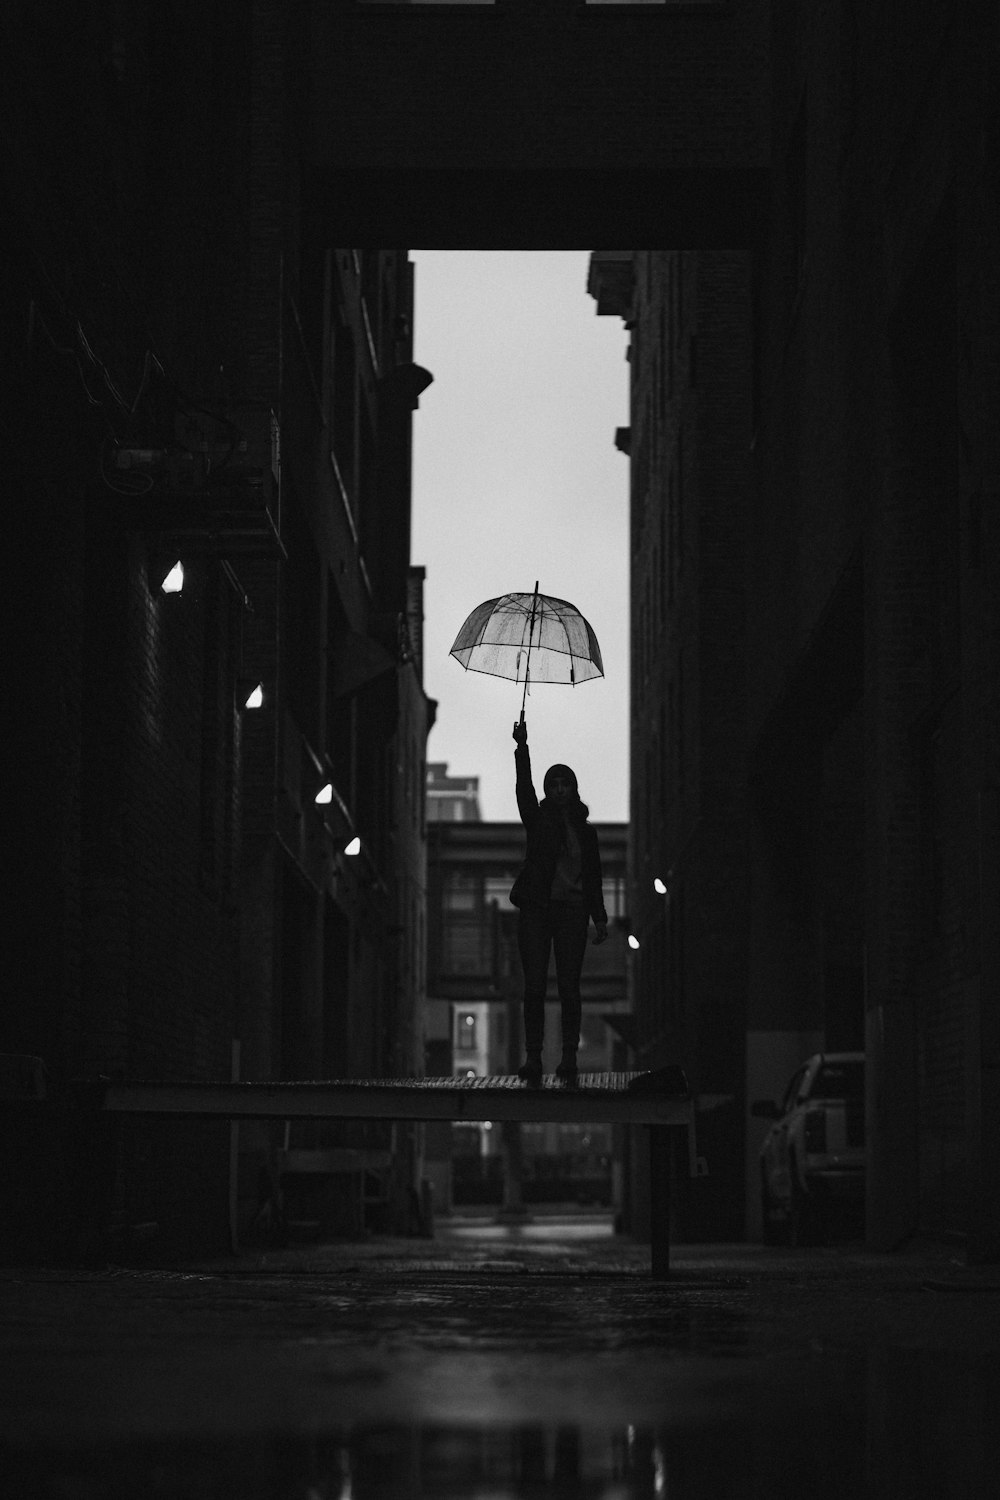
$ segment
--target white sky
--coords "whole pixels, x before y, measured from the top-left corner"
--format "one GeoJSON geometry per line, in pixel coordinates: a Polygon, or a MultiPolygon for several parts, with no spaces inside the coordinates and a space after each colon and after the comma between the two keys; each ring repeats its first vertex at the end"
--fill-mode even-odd
{"type": "Polygon", "coordinates": [[[520,712],[522,684],[465,671],[448,653],[460,626],[476,604],[508,592],[542,591],[571,601],[588,618],[600,643],[606,676],[574,687],[539,684],[532,688],[525,708],[536,788],[549,764],[561,760],[576,770],[581,794],[596,822],[628,820],[628,459],[613,446],[615,429],[628,423],[627,335],[619,318],[600,317],[586,289],[589,251],[415,251],[410,252],[415,265],[415,359],[435,376],[414,416],[413,564],[426,566],[424,682],[439,711],[428,744],[428,759],[447,762],[452,775],[479,776],[482,816],[491,821],[516,820],[511,729],[520,712]]]}

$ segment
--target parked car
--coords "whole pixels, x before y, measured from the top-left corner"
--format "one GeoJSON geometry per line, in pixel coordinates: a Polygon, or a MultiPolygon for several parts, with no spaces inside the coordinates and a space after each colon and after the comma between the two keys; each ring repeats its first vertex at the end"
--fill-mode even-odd
{"type": "Polygon", "coordinates": [[[752,1102],[751,1115],[773,1121],[759,1152],[764,1243],[803,1244],[825,1238],[835,1224],[864,1221],[865,1160],[864,1054],[860,1052],[828,1052],[811,1055],[791,1078],[779,1104],[769,1099],[752,1102]]]}

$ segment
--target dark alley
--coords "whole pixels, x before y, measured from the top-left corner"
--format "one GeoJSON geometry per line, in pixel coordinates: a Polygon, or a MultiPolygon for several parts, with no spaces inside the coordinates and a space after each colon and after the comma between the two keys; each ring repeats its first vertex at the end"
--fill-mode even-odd
{"type": "Polygon", "coordinates": [[[997,1492],[1000,1282],[1000,28],[987,0],[351,0],[11,1],[0,56],[0,179],[7,216],[0,324],[10,394],[1,408],[7,593],[4,1007],[0,1036],[3,1489],[25,1500],[395,1500],[677,1500],[857,1496],[971,1500],[997,1492]]]}

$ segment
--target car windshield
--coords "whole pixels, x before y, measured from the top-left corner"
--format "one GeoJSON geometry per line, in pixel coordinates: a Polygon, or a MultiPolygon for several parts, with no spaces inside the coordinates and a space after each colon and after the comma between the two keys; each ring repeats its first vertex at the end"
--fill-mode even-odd
{"type": "Polygon", "coordinates": [[[848,1062],[827,1062],[821,1065],[810,1092],[813,1098],[842,1099],[862,1097],[864,1093],[864,1063],[859,1061],[848,1062]]]}

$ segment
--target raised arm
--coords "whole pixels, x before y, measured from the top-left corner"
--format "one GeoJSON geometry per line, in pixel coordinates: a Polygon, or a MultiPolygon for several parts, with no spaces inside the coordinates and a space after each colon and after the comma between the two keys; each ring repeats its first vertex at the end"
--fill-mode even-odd
{"type": "Polygon", "coordinates": [[[519,813],[522,823],[527,825],[537,813],[539,804],[532,782],[530,758],[527,742],[527,728],[523,720],[514,723],[513,736],[515,743],[516,794],[519,813]]]}

